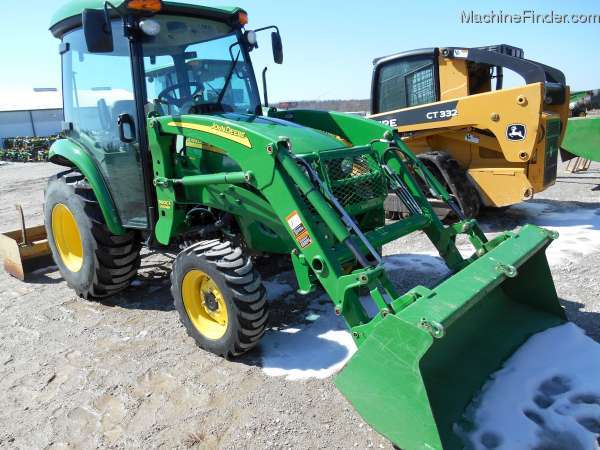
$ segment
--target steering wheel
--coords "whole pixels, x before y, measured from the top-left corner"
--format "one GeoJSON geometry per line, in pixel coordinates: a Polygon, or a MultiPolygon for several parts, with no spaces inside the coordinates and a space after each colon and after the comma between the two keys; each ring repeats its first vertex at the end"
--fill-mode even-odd
{"type": "Polygon", "coordinates": [[[174,105],[180,108],[191,101],[195,100],[197,96],[202,96],[204,91],[204,86],[202,82],[196,81],[192,81],[185,83],[178,83],[170,86],[166,88],[157,95],[159,101],[168,105],[174,105]],[[190,97],[176,98],[173,91],[180,89],[185,86],[192,87],[196,87],[195,93],[192,93],[190,97]]]}

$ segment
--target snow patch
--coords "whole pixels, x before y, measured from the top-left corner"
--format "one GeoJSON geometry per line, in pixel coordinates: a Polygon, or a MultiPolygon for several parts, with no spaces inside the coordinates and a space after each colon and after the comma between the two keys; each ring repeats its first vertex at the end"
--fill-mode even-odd
{"type": "MultiPolygon", "coordinates": [[[[290,380],[320,379],[330,377],[341,369],[356,351],[356,346],[342,318],[335,315],[333,304],[326,295],[321,295],[309,302],[299,319],[300,323],[295,323],[279,329],[268,330],[261,342],[263,371],[270,376],[283,376],[290,380]]],[[[385,256],[386,266],[394,278],[398,278],[401,285],[412,289],[413,282],[403,282],[405,277],[421,279],[431,278],[432,283],[449,272],[441,258],[419,254],[403,254],[385,256]]],[[[296,289],[286,283],[282,283],[276,278],[265,283],[270,301],[281,301],[296,289]]],[[[379,311],[369,296],[361,297],[361,302],[370,316],[374,316],[379,311]]]]}
{"type": "Polygon", "coordinates": [[[581,207],[557,207],[547,202],[525,202],[511,207],[506,214],[522,216],[525,223],[530,223],[559,232],[559,238],[548,247],[546,254],[551,265],[558,265],[567,261],[575,263],[584,256],[600,251],[600,212],[596,209],[581,207]]]}
{"type": "Polygon", "coordinates": [[[475,426],[473,431],[466,431],[456,425],[456,431],[465,441],[466,448],[481,449],[524,449],[543,448],[580,450],[597,449],[600,432],[600,345],[585,335],[583,331],[571,322],[534,335],[504,364],[503,368],[494,374],[467,410],[465,418],[475,426]]]}
{"type": "Polygon", "coordinates": [[[449,274],[450,272],[444,260],[435,252],[425,252],[421,253],[417,253],[389,255],[384,258],[386,269],[393,275],[408,273],[412,276],[417,276],[421,279],[428,276],[440,277],[449,274]]]}
{"type": "Polygon", "coordinates": [[[335,315],[333,305],[325,295],[311,301],[305,312],[305,321],[310,322],[276,330],[269,330],[262,339],[260,345],[262,349],[262,369],[268,376],[284,376],[290,380],[303,380],[313,378],[321,379],[329,377],[341,369],[356,350],[356,346],[342,319],[335,315]]]}

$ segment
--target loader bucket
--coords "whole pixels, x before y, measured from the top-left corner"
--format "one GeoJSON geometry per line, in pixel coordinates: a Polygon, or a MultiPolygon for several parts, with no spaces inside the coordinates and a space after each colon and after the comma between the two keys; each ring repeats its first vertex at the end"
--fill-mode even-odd
{"type": "Polygon", "coordinates": [[[461,422],[465,409],[487,380],[531,335],[564,322],[566,317],[559,303],[544,251],[551,240],[549,232],[528,224],[522,230],[442,283],[426,295],[399,312],[387,315],[374,329],[336,379],[336,385],[367,423],[402,449],[457,449],[463,447],[460,438],[452,432],[454,424],[461,422]]]}
{"type": "Polygon", "coordinates": [[[17,210],[20,214],[21,229],[0,234],[0,258],[7,273],[8,273],[24,282],[27,273],[46,266],[53,264],[45,227],[43,225],[30,228],[26,228],[22,209],[20,205],[17,205],[17,210]]]}

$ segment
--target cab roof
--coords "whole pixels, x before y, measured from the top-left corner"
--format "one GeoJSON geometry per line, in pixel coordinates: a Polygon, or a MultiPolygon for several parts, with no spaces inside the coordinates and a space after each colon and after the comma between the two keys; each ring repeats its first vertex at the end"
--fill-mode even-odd
{"type": "MultiPolygon", "coordinates": [[[[88,9],[104,9],[105,0],[70,0],[57,9],[51,20],[50,26],[50,30],[54,36],[60,38],[63,34],[72,29],[81,26],[82,22],[81,17],[83,10],[88,9]]],[[[177,13],[185,15],[199,16],[222,21],[232,21],[237,20],[237,16],[239,12],[244,12],[244,10],[238,7],[227,7],[223,6],[219,7],[207,6],[199,3],[194,0],[182,1],[168,1],[163,1],[163,11],[171,13],[177,13]]],[[[119,9],[127,0],[114,0],[110,2],[119,9]]]]}

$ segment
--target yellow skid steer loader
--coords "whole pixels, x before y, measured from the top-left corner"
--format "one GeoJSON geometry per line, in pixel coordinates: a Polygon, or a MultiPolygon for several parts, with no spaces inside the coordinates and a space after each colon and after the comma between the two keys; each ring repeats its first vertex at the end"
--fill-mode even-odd
{"type": "MultiPolygon", "coordinates": [[[[374,60],[371,118],[398,129],[407,144],[455,197],[466,217],[476,217],[481,206],[501,207],[527,200],[555,183],[558,152],[564,133],[569,112],[569,90],[562,72],[540,63],[524,59],[522,49],[506,45],[476,48],[427,48],[400,53],[374,60]],[[525,85],[512,88],[503,88],[504,72],[506,68],[524,78],[525,85]]],[[[385,205],[388,215],[394,216],[402,212],[402,205],[391,195],[385,205]]]]}

